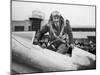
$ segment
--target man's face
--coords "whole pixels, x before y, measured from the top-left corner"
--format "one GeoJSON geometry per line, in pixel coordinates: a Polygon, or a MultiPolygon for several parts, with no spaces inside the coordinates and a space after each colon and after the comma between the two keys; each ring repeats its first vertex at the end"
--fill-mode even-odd
{"type": "Polygon", "coordinates": [[[58,21],[59,23],[60,16],[56,15],[54,16],[53,17],[53,22],[57,23],[58,21]]]}

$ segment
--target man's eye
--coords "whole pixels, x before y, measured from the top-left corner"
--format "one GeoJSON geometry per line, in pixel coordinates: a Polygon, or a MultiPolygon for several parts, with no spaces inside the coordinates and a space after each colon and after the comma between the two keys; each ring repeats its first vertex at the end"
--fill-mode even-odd
{"type": "Polygon", "coordinates": [[[54,19],[60,19],[58,17],[54,17],[54,19]]]}

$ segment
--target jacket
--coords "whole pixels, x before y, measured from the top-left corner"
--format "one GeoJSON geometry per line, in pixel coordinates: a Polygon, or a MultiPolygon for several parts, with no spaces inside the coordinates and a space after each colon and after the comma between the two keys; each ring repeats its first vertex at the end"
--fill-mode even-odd
{"type": "Polygon", "coordinates": [[[50,22],[45,25],[46,26],[41,27],[41,29],[36,33],[35,38],[36,39],[39,41],[40,39],[41,41],[41,39],[44,35],[45,33],[49,32],[50,41],[52,41],[56,39],[58,38],[56,37],[61,37],[62,39],[64,35],[69,35],[64,37],[69,39],[69,44],[73,44],[73,38],[72,29],[70,25],[68,20],[67,19],[65,23],[58,26],[55,26],[53,22],[50,22]]]}

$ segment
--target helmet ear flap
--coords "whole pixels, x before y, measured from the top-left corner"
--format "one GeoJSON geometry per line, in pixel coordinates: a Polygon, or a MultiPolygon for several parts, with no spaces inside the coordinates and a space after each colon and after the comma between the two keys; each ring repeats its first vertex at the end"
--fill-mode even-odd
{"type": "Polygon", "coordinates": [[[61,15],[60,17],[60,21],[61,25],[64,24],[64,19],[61,15]]]}
{"type": "Polygon", "coordinates": [[[68,19],[66,19],[66,24],[69,24],[70,23],[68,19]]]}
{"type": "Polygon", "coordinates": [[[53,21],[52,15],[51,13],[49,20],[49,22],[53,21]]]}

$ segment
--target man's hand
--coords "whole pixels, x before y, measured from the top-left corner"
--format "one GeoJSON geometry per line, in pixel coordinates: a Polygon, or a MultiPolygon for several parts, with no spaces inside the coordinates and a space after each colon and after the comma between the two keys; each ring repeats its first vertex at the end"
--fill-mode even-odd
{"type": "Polygon", "coordinates": [[[38,40],[36,39],[34,39],[33,44],[37,45],[38,44],[38,40]]]}
{"type": "Polygon", "coordinates": [[[70,47],[73,49],[74,48],[74,44],[70,44],[70,47]]]}

